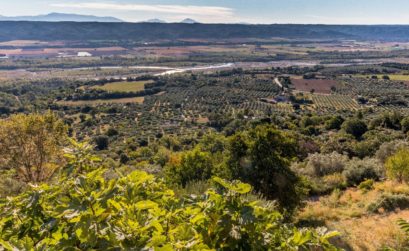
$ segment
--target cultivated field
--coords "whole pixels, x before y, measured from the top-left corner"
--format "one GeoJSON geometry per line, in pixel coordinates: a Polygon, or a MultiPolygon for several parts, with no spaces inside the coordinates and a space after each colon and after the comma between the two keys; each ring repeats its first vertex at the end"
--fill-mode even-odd
{"type": "MultiPolygon", "coordinates": [[[[389,80],[398,81],[402,81],[409,82],[409,75],[401,74],[388,74],[385,76],[387,76],[391,79],[389,80]]],[[[382,79],[384,75],[379,74],[375,75],[356,75],[356,77],[367,78],[371,78],[372,76],[376,76],[380,79],[382,79]]]]}
{"type": "Polygon", "coordinates": [[[59,101],[56,103],[60,105],[71,106],[82,106],[87,105],[92,106],[106,104],[118,104],[135,103],[142,104],[144,101],[144,97],[134,97],[130,98],[111,99],[101,100],[91,100],[71,101],[59,101]]]}
{"type": "Polygon", "coordinates": [[[291,81],[297,91],[308,92],[312,91],[312,90],[316,93],[330,94],[331,92],[331,88],[335,87],[336,89],[337,83],[335,80],[325,79],[302,79],[292,78],[291,81]]]}
{"type": "Polygon", "coordinates": [[[102,86],[94,86],[90,88],[97,89],[98,89],[110,92],[136,92],[144,90],[144,86],[148,83],[152,83],[152,81],[135,81],[131,82],[126,81],[122,82],[119,82],[109,83],[102,86]]]}
{"type": "Polygon", "coordinates": [[[325,110],[344,110],[355,111],[359,109],[360,107],[356,101],[352,98],[350,96],[342,95],[334,95],[314,94],[310,94],[310,97],[313,102],[316,109],[320,111],[325,110]]]}

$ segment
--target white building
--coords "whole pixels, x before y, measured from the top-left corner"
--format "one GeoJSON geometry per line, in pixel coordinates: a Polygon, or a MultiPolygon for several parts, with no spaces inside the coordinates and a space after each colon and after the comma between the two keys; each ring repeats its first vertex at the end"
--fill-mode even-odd
{"type": "Polygon", "coordinates": [[[80,57],[90,57],[93,55],[91,53],[87,52],[78,52],[77,56],[80,57]]]}

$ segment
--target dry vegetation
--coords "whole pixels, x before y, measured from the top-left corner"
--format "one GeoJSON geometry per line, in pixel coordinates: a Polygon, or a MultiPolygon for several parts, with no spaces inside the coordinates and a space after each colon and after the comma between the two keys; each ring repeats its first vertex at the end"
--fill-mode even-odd
{"type": "Polygon", "coordinates": [[[405,184],[399,184],[389,181],[381,183],[375,184],[375,188],[370,191],[365,191],[355,188],[344,191],[335,190],[331,195],[322,197],[315,201],[308,202],[306,207],[298,216],[298,220],[310,222],[316,224],[323,224],[332,229],[337,229],[342,234],[342,238],[345,243],[344,246],[347,250],[379,250],[385,247],[392,247],[399,250],[407,244],[407,240],[397,224],[397,219],[409,219],[409,210],[403,210],[397,209],[391,212],[387,212],[383,209],[379,209],[377,213],[370,213],[367,208],[379,199],[382,195],[389,194],[409,194],[409,187],[405,184]]]}
{"type": "Polygon", "coordinates": [[[292,78],[292,83],[295,87],[296,90],[305,92],[309,92],[313,90],[316,93],[330,94],[331,92],[331,88],[335,87],[336,89],[337,83],[335,80],[325,79],[300,79],[292,78]]]}

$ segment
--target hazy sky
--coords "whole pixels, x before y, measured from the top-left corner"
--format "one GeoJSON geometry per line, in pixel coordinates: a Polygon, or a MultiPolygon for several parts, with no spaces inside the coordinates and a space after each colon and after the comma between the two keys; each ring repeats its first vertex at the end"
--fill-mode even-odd
{"type": "Polygon", "coordinates": [[[0,0],[0,15],[8,16],[45,14],[51,12],[86,14],[102,16],[113,16],[132,22],[145,20],[153,18],[159,18],[168,21],[179,21],[185,18],[192,18],[200,22],[216,23],[220,22],[233,23],[241,22],[256,23],[311,23],[340,24],[409,24],[409,0],[171,0],[62,0],[0,0]]]}

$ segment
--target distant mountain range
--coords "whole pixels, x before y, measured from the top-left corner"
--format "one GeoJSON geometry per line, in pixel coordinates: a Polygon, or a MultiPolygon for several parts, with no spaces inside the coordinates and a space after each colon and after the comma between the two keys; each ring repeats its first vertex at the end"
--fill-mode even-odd
{"type": "Polygon", "coordinates": [[[0,15],[0,21],[32,21],[53,22],[60,22],[64,21],[73,22],[124,22],[123,20],[113,17],[103,17],[88,15],[71,14],[61,13],[50,13],[45,15],[29,16],[17,16],[13,17],[3,16],[0,15]]]}
{"type": "Polygon", "coordinates": [[[149,23],[168,23],[166,21],[159,19],[155,19],[157,18],[153,19],[150,19],[144,22],[149,23]]]}
{"type": "MultiPolygon", "coordinates": [[[[187,18],[181,21],[180,22],[180,23],[189,24],[193,24],[200,23],[192,19],[188,18],[187,18]]],[[[146,21],[143,22],[150,23],[168,23],[165,21],[160,19],[154,18],[156,19],[150,19],[146,21]]]]}
{"type": "Polygon", "coordinates": [[[194,24],[198,23],[198,22],[192,19],[188,18],[185,19],[181,21],[181,23],[190,24],[194,24]]]}
{"type": "Polygon", "coordinates": [[[143,42],[160,41],[164,40],[175,41],[183,39],[197,39],[201,40],[218,39],[236,39],[240,38],[249,39],[269,39],[273,38],[288,39],[297,39],[308,40],[312,39],[327,40],[349,40],[384,41],[409,41],[409,26],[401,25],[301,25],[294,24],[256,25],[224,24],[197,24],[193,25],[189,23],[128,23],[124,22],[108,23],[97,22],[91,23],[75,22],[5,22],[0,21],[0,41],[23,40],[30,40],[53,41],[59,40],[76,41],[109,40],[127,41],[131,40],[143,42]]]}
{"type": "MultiPolygon", "coordinates": [[[[108,23],[111,22],[113,23],[126,22],[122,20],[114,17],[108,16],[104,17],[89,15],[72,14],[62,13],[48,13],[50,14],[31,16],[4,16],[0,15],[0,21],[22,21],[45,22],[104,22],[108,23]]],[[[152,19],[145,21],[142,23],[163,23],[161,24],[167,23],[166,21],[156,18],[152,19]]],[[[200,23],[190,18],[186,18],[179,23],[191,24],[200,23]]]]}

